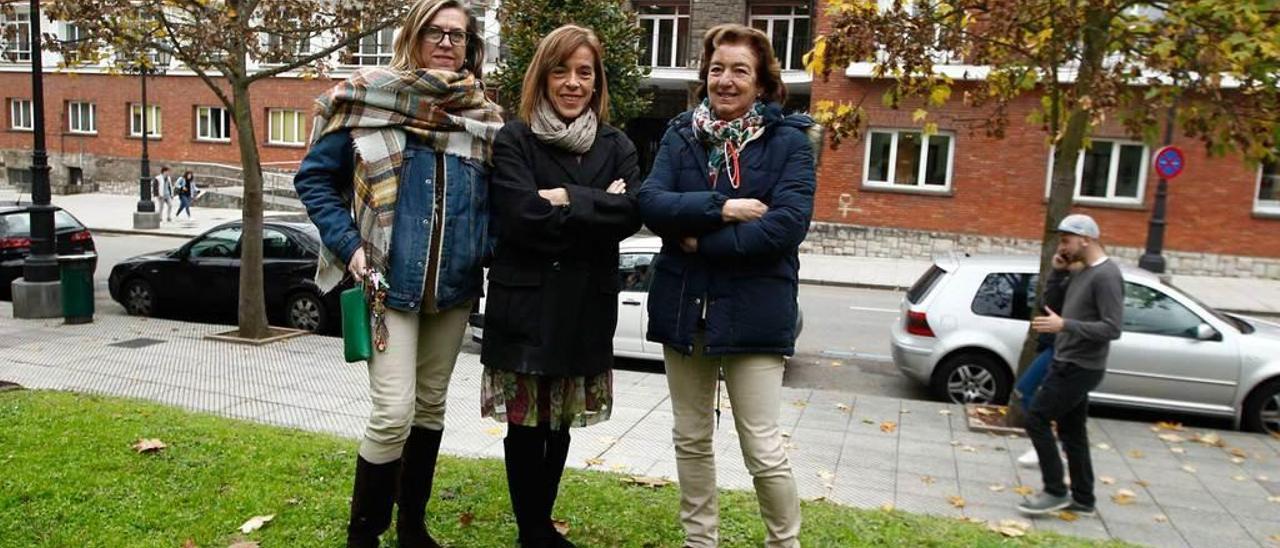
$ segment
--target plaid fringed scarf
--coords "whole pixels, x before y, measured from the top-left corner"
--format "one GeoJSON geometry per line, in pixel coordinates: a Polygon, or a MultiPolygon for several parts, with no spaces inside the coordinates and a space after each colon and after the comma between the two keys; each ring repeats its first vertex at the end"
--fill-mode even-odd
{"type": "MultiPolygon", "coordinates": [[[[471,73],[421,69],[411,73],[376,67],[357,70],[350,78],[338,84],[317,99],[311,144],[332,131],[350,129],[358,159],[354,182],[353,213],[362,239],[368,266],[386,274],[399,183],[398,176],[407,140],[406,131],[415,134],[437,151],[489,163],[492,143],[503,123],[500,108],[485,96],[483,84],[471,73]]],[[[316,282],[326,292],[337,285],[344,277],[344,264],[325,249],[321,254],[316,282]]]]}

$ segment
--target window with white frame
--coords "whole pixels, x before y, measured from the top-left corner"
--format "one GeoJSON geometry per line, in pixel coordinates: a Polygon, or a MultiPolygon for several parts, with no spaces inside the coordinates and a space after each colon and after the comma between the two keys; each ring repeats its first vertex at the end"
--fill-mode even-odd
{"type": "Polygon", "coordinates": [[[751,6],[750,25],[766,34],[770,39],[776,56],[783,70],[804,70],[803,55],[810,50],[811,35],[809,7],[807,3],[777,3],[775,4],[760,4],[751,6]]]}
{"type": "Polygon", "coordinates": [[[270,109],[268,113],[268,144],[302,146],[306,144],[306,122],[303,112],[299,110],[275,109],[270,109]]]}
{"type": "Polygon", "coordinates": [[[485,44],[485,64],[493,64],[505,57],[505,52],[501,45],[500,33],[496,19],[496,6],[475,5],[473,9],[476,17],[478,34],[485,44]]]}
{"type": "Polygon", "coordinates": [[[203,107],[197,107],[196,114],[196,140],[226,142],[230,140],[231,122],[229,113],[226,109],[218,107],[203,107]]]}
{"type": "Polygon", "coordinates": [[[292,61],[306,56],[311,53],[311,37],[308,35],[291,35],[271,34],[269,33],[265,35],[267,50],[281,54],[281,61],[292,61]]]}
{"type": "MultiPolygon", "coordinates": [[[[148,105],[146,113],[146,120],[147,134],[148,138],[157,138],[161,137],[161,132],[162,124],[160,105],[148,105]]],[[[141,137],[143,124],[143,109],[141,104],[130,104],[130,136],[135,137],[141,137]]]]}
{"type": "Polygon", "coordinates": [[[28,99],[15,99],[10,99],[10,129],[15,130],[30,131],[34,130],[32,101],[28,99]]]}
{"type": "Polygon", "coordinates": [[[867,145],[864,166],[864,184],[873,187],[943,191],[950,190],[954,152],[954,135],[947,133],[938,133],[927,135],[917,130],[872,129],[867,132],[867,145]]]}
{"type": "Polygon", "coordinates": [[[82,134],[94,134],[97,132],[96,123],[96,104],[88,102],[69,102],[67,105],[67,113],[69,124],[68,128],[71,133],[82,134]]]}
{"type": "Polygon", "coordinates": [[[351,64],[363,66],[384,65],[389,65],[393,56],[393,45],[395,33],[395,28],[386,28],[362,38],[351,55],[351,64]]]}
{"type": "Polygon", "coordinates": [[[651,67],[687,67],[689,63],[689,46],[690,22],[689,7],[687,3],[679,5],[671,4],[647,5],[638,6],[638,20],[643,33],[640,43],[641,52],[640,63],[651,67]]]}
{"type": "MultiPolygon", "coordinates": [[[[1080,150],[1076,165],[1074,200],[1085,203],[1141,204],[1145,185],[1149,151],[1145,145],[1138,142],[1101,139],[1093,139],[1090,148],[1080,150]]],[[[1054,153],[1051,149],[1046,180],[1046,195],[1051,184],[1054,162],[1054,153]]]]}
{"type": "Polygon", "coordinates": [[[62,41],[71,43],[80,42],[86,39],[86,34],[83,28],[73,23],[65,22],[62,25],[62,41]]]}
{"type": "Polygon", "coordinates": [[[16,8],[14,12],[10,17],[0,16],[0,45],[2,45],[2,54],[0,61],[11,62],[31,62],[31,30],[30,13],[26,7],[16,8]]]}
{"type": "Polygon", "coordinates": [[[1255,204],[1255,212],[1280,215],[1280,161],[1271,161],[1263,164],[1260,170],[1257,198],[1255,204]]]}
{"type": "Polygon", "coordinates": [[[963,63],[964,59],[955,51],[944,49],[944,44],[963,37],[962,30],[962,23],[964,12],[955,10],[944,11],[944,3],[948,0],[915,0],[905,7],[910,14],[920,16],[928,16],[924,24],[933,25],[932,32],[934,40],[929,49],[935,63],[946,64],[954,64],[963,63]]]}

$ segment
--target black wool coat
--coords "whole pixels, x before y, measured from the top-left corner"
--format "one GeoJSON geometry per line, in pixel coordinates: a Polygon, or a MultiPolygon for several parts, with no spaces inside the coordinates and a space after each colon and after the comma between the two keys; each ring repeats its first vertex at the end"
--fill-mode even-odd
{"type": "Polygon", "coordinates": [[[616,326],[619,288],[618,243],[637,231],[641,223],[635,199],[640,183],[635,146],[621,131],[600,123],[593,145],[583,156],[541,142],[524,121],[514,120],[506,124],[495,139],[489,205],[499,241],[490,268],[481,361],[486,367],[549,377],[592,376],[606,371],[613,366],[612,340],[616,326]],[[537,190],[563,187],[570,196],[569,207],[555,207],[537,194],[537,190]],[[625,194],[607,194],[606,189],[617,178],[628,183],[625,194]]]}

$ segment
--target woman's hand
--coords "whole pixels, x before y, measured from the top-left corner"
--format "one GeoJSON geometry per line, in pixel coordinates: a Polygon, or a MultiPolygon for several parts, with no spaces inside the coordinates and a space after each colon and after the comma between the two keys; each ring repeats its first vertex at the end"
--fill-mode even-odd
{"type": "Polygon", "coordinates": [[[367,276],[368,272],[365,254],[362,248],[357,248],[349,260],[347,267],[348,272],[358,281],[363,281],[367,276]]]}
{"type": "Polygon", "coordinates": [[[768,207],[761,201],[754,199],[727,199],[722,208],[722,219],[726,222],[747,222],[756,220],[760,218],[768,211],[768,207]]]}
{"type": "Polygon", "coordinates": [[[606,190],[606,193],[613,194],[621,194],[625,193],[626,189],[626,182],[620,178],[613,181],[606,190]]]}
{"type": "Polygon", "coordinates": [[[570,199],[566,189],[562,188],[556,188],[552,189],[548,189],[538,190],[538,195],[550,202],[551,205],[556,206],[568,206],[570,203],[570,199]]]}
{"type": "Polygon", "coordinates": [[[687,253],[696,253],[698,248],[698,238],[690,236],[681,238],[680,243],[681,249],[687,253]]]}

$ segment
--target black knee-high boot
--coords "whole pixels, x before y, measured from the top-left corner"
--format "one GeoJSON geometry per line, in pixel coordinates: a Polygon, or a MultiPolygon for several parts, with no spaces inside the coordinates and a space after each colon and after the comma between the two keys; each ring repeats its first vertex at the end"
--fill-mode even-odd
{"type": "Polygon", "coordinates": [[[378,537],[387,529],[390,523],[398,476],[401,466],[400,459],[382,464],[373,464],[358,456],[351,506],[351,513],[348,527],[347,546],[351,548],[376,548],[379,543],[378,537]]]}
{"type": "Polygon", "coordinates": [[[554,546],[554,533],[547,510],[545,458],[547,438],[546,429],[511,424],[504,442],[504,460],[506,465],[507,479],[513,510],[519,531],[519,543],[521,547],[537,547],[554,546]]]}
{"type": "Polygon", "coordinates": [[[406,548],[436,548],[440,546],[430,535],[425,524],[426,509],[431,495],[434,474],[443,432],[415,426],[411,428],[410,433],[404,448],[400,478],[396,529],[399,546],[406,548]]]}
{"type": "MultiPolygon", "coordinates": [[[[552,523],[552,516],[565,466],[571,438],[567,425],[563,430],[548,430],[548,435],[543,467],[545,475],[546,497],[544,505],[545,519],[548,523],[552,523]]],[[[571,548],[575,546],[556,531],[553,524],[551,531],[554,537],[553,547],[561,548],[571,548]]]]}

